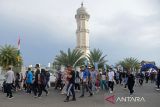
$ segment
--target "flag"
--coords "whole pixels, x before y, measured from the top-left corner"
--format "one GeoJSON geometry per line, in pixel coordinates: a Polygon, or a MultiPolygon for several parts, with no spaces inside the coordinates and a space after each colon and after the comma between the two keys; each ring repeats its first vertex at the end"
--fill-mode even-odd
{"type": "Polygon", "coordinates": [[[18,45],[17,58],[18,63],[20,60],[20,36],[18,39],[18,45]]]}

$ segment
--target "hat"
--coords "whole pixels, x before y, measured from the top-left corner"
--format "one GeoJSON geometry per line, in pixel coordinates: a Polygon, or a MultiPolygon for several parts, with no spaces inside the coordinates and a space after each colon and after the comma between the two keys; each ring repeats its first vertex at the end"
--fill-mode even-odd
{"type": "Polygon", "coordinates": [[[79,66],[82,68],[85,66],[83,65],[79,66]]]}

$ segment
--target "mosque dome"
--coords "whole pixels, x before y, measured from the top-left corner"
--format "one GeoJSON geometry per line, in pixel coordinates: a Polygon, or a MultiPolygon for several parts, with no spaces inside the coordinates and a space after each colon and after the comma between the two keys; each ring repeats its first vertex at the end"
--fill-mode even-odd
{"type": "Polygon", "coordinates": [[[85,6],[84,8],[83,3],[81,3],[81,7],[77,9],[77,14],[84,14],[88,15],[88,11],[87,13],[85,6]]]}

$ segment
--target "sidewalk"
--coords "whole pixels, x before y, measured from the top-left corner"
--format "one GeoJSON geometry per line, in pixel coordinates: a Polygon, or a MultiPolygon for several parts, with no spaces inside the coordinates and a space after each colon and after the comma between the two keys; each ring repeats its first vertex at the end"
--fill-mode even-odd
{"type": "Polygon", "coordinates": [[[123,103],[125,102],[120,103],[120,102],[113,104],[112,104],[104,99],[110,95],[114,95],[117,97],[125,97],[129,96],[129,93],[127,89],[123,89],[123,87],[119,86],[115,86],[115,93],[111,94],[104,92],[106,91],[101,91],[93,96],[94,97],[88,97],[89,94],[87,92],[86,95],[84,98],[78,98],[80,95],[80,93],[76,93],[77,101],[75,102],[70,102],[66,103],[62,101],[65,99],[65,96],[59,94],[59,91],[55,90],[52,88],[51,87],[49,96],[45,96],[45,94],[43,95],[41,99],[35,98],[31,95],[26,94],[23,92],[14,93],[14,99],[9,100],[4,96],[6,95],[0,92],[0,107],[158,107],[160,104],[160,91],[156,91],[155,89],[155,85],[153,84],[146,84],[143,86],[136,86],[135,89],[135,95],[134,93],[133,97],[144,97],[146,101],[147,102],[139,103],[129,103],[131,102],[123,103]]]}

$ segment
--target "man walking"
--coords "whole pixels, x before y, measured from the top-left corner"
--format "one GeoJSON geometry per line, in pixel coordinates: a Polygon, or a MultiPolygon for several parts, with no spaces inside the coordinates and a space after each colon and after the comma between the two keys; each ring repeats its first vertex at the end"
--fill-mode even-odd
{"type": "Polygon", "coordinates": [[[64,102],[69,102],[69,98],[71,94],[73,96],[72,101],[76,101],[75,94],[75,89],[74,91],[75,83],[75,73],[72,69],[72,66],[69,65],[67,66],[68,72],[67,78],[69,82],[67,88],[67,96],[64,102]]]}
{"type": "Polygon", "coordinates": [[[140,79],[139,77],[139,84],[142,86],[143,85],[144,75],[142,72],[139,74],[140,79]]]}
{"type": "Polygon", "coordinates": [[[105,69],[102,73],[101,78],[101,90],[105,89],[107,92],[108,88],[107,81],[106,79],[107,76],[106,73],[105,69]]]}
{"type": "Polygon", "coordinates": [[[31,94],[32,88],[33,75],[31,71],[31,68],[28,68],[28,71],[26,79],[27,87],[27,93],[30,94],[31,94]]]}
{"type": "Polygon", "coordinates": [[[49,84],[50,78],[50,73],[47,69],[46,72],[46,87],[49,88],[50,86],[50,82],[49,84]]]}
{"type": "Polygon", "coordinates": [[[8,96],[10,100],[11,99],[13,98],[12,91],[11,92],[12,85],[15,79],[14,73],[11,68],[12,67],[9,67],[7,72],[6,75],[6,87],[7,91],[6,89],[7,93],[7,98],[8,96]]]}
{"type": "Polygon", "coordinates": [[[127,83],[129,91],[130,91],[130,95],[132,95],[134,91],[133,88],[135,83],[135,79],[134,75],[129,72],[128,73],[128,79],[127,83]]]}
{"type": "Polygon", "coordinates": [[[110,93],[113,93],[114,83],[114,72],[111,67],[108,73],[108,76],[109,80],[108,85],[111,90],[110,89],[110,93]]]}
{"type": "Polygon", "coordinates": [[[96,81],[96,77],[97,75],[96,74],[95,67],[93,66],[90,73],[91,73],[91,79],[92,87],[92,91],[96,91],[96,85],[95,87],[96,81]]]}
{"type": "Polygon", "coordinates": [[[40,91],[41,93],[42,88],[41,87],[41,83],[40,72],[40,68],[39,64],[36,64],[35,68],[36,68],[35,76],[34,85],[33,83],[34,96],[36,99],[38,93],[38,97],[41,98],[40,91]]]}
{"type": "Polygon", "coordinates": [[[90,89],[88,84],[90,79],[90,73],[87,67],[87,65],[84,71],[83,70],[83,74],[82,81],[83,81],[82,86],[82,93],[80,97],[80,98],[84,97],[85,89],[86,88],[90,94],[89,96],[93,96],[93,94],[91,90],[92,89],[90,89]]]}
{"type": "Polygon", "coordinates": [[[158,70],[157,79],[157,89],[155,90],[160,90],[160,69],[158,70]]]}

